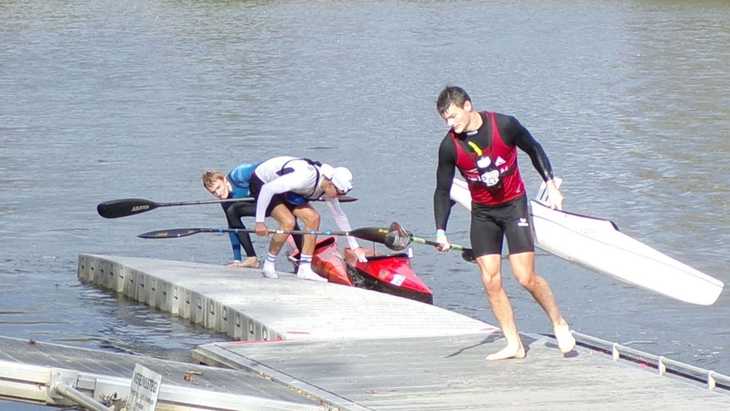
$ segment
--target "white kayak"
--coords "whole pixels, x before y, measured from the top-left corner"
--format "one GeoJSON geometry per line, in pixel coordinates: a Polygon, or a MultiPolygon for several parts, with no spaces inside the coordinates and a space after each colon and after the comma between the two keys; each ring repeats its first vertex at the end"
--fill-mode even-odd
{"type": "MultiPolygon", "coordinates": [[[[565,260],[579,264],[593,270],[610,275],[625,282],[686,302],[701,305],[711,305],[717,300],[724,287],[722,282],[672,258],[619,231],[616,225],[611,221],[553,209],[547,206],[544,200],[545,191],[542,186],[537,200],[529,201],[536,246],[565,260]]],[[[452,188],[452,199],[470,209],[470,197],[465,182],[455,179],[452,188]]]]}

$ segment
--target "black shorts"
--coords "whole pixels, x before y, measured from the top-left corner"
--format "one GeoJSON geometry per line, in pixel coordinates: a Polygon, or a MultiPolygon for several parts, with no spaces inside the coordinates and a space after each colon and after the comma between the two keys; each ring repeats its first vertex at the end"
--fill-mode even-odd
{"type": "MultiPolygon", "coordinates": [[[[266,217],[270,216],[273,208],[279,204],[284,204],[291,211],[297,207],[286,200],[285,193],[281,193],[273,196],[268,207],[266,211],[266,217]]],[[[252,197],[257,201],[262,187],[264,184],[262,180],[254,173],[253,173],[249,181],[249,190],[252,197]]],[[[254,217],[255,215],[255,208],[254,210],[254,217]]]]}
{"type": "Polygon", "coordinates": [[[470,238],[475,257],[492,254],[501,254],[504,236],[506,236],[510,254],[534,251],[534,241],[532,233],[526,195],[504,204],[496,206],[488,206],[472,203],[470,238]]]}

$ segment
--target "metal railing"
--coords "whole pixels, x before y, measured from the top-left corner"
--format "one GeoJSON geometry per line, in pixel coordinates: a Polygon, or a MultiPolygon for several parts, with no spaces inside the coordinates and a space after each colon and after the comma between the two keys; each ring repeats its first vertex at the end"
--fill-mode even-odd
{"type": "Polygon", "coordinates": [[[704,383],[709,390],[714,390],[718,388],[730,391],[730,376],[725,375],[712,370],[705,369],[668,358],[664,356],[652,354],[610,341],[573,331],[573,334],[578,344],[609,353],[615,362],[622,358],[657,369],[660,376],[670,374],[698,381],[704,383]]]}
{"type": "Polygon", "coordinates": [[[114,409],[105,406],[93,398],[88,396],[80,391],[63,383],[57,383],[52,386],[52,392],[56,393],[77,404],[87,409],[95,411],[111,411],[114,409]]]}

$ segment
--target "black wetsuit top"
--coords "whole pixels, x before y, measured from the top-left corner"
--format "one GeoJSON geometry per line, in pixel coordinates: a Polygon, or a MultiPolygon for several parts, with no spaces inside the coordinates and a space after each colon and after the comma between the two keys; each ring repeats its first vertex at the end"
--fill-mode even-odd
{"type": "MultiPolygon", "coordinates": [[[[439,149],[436,188],[434,195],[434,215],[437,229],[446,229],[451,207],[454,203],[450,198],[450,190],[455,173],[456,153],[450,130],[441,142],[439,149]]],[[[520,124],[515,117],[497,113],[495,114],[497,125],[504,143],[510,146],[516,146],[528,154],[534,166],[545,182],[553,178],[553,172],[548,158],[539,142],[535,140],[528,130],[520,124]]],[[[483,125],[475,132],[456,134],[457,138],[463,142],[465,150],[473,152],[467,142],[472,141],[480,147],[489,147],[492,139],[491,127],[483,112],[482,117],[483,125]]]]}

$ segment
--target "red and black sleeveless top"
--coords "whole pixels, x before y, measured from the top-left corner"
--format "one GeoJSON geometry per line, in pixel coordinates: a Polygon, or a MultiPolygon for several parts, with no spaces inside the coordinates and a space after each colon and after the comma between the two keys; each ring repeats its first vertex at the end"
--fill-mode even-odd
{"type": "Polygon", "coordinates": [[[505,203],[522,196],[525,192],[524,183],[521,177],[517,161],[517,152],[516,147],[507,145],[502,138],[493,112],[482,112],[483,117],[491,128],[491,144],[487,147],[469,148],[463,140],[457,137],[453,130],[449,133],[454,145],[456,153],[456,166],[468,184],[473,202],[483,205],[493,206],[505,203]],[[499,183],[489,186],[482,181],[482,175],[477,166],[477,160],[484,157],[488,157],[494,174],[498,173],[499,183]]]}

